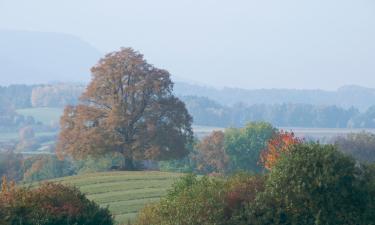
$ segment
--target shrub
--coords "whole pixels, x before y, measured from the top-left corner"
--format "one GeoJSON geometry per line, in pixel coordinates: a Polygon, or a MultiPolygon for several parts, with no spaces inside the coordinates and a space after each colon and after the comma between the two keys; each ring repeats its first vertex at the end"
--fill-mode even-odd
{"type": "Polygon", "coordinates": [[[368,215],[374,215],[374,193],[373,189],[374,179],[373,179],[368,167],[356,165],[355,160],[343,154],[330,145],[323,146],[318,144],[299,144],[292,147],[291,154],[284,154],[273,168],[267,178],[265,191],[257,196],[256,201],[248,206],[246,215],[238,216],[238,224],[304,224],[308,225],[323,224],[337,225],[346,224],[374,224],[374,220],[368,215]]]}
{"type": "Polygon", "coordinates": [[[254,202],[258,193],[264,192],[265,184],[265,176],[258,175],[254,176],[244,173],[238,173],[229,178],[226,183],[225,198],[225,207],[224,211],[227,222],[226,224],[237,224],[237,217],[241,215],[246,206],[254,202]]]}
{"type": "Polygon", "coordinates": [[[54,183],[45,183],[38,187],[33,189],[21,187],[9,186],[4,181],[2,191],[0,194],[0,214],[2,217],[2,224],[7,225],[37,225],[41,224],[46,225],[74,224],[91,225],[113,225],[113,218],[107,209],[100,208],[97,204],[89,200],[76,188],[54,183]]]}
{"type": "Polygon", "coordinates": [[[180,225],[201,224],[228,225],[290,225],[294,224],[315,225],[321,224],[338,225],[360,224],[375,225],[375,165],[363,165],[358,163],[351,157],[339,152],[333,145],[307,144],[295,143],[289,146],[288,154],[277,154],[277,163],[272,163],[272,168],[268,174],[253,176],[242,173],[226,178],[222,177],[214,178],[204,177],[200,179],[193,175],[185,177],[175,184],[173,188],[161,202],[147,207],[141,211],[136,221],[135,225],[169,225],[176,224],[180,225]]]}
{"type": "Polygon", "coordinates": [[[223,224],[224,218],[224,193],[223,191],[224,183],[215,179],[206,177],[200,178],[200,179],[193,175],[190,175],[183,178],[178,182],[174,186],[169,192],[167,196],[160,203],[148,206],[140,212],[136,220],[135,224],[140,225],[173,225],[177,224],[182,225],[192,225],[201,224],[199,225],[223,224]]]}
{"type": "Polygon", "coordinates": [[[167,196],[158,203],[146,206],[139,214],[135,223],[137,225],[173,225],[177,224],[182,225],[194,225],[198,224],[203,225],[221,225],[230,224],[233,216],[238,214],[237,212],[246,206],[250,202],[254,200],[257,192],[264,190],[264,179],[260,176],[253,176],[244,173],[234,175],[228,179],[220,178],[205,177],[199,178],[194,175],[188,175],[177,182],[169,192],[167,196]]]}

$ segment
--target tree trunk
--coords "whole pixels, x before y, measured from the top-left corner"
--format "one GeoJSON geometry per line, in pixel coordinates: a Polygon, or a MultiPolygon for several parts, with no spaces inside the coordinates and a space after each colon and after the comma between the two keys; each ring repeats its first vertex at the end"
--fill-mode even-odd
{"type": "Polygon", "coordinates": [[[135,163],[134,164],[134,159],[130,156],[124,155],[123,158],[121,168],[121,170],[128,171],[132,171],[136,170],[135,163]]]}

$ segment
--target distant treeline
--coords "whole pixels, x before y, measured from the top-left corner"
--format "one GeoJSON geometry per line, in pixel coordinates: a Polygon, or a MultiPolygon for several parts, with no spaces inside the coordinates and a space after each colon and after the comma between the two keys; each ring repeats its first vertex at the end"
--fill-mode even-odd
{"type": "Polygon", "coordinates": [[[308,104],[276,104],[272,105],[258,104],[248,106],[244,104],[236,104],[232,106],[224,106],[216,102],[205,97],[187,96],[180,98],[185,102],[190,113],[193,115],[195,124],[211,126],[227,127],[231,126],[238,127],[242,127],[249,121],[267,121],[275,126],[284,127],[306,127],[329,128],[375,128],[375,106],[371,107],[362,114],[358,109],[352,107],[348,109],[335,106],[319,106],[308,104]]]}
{"type": "Polygon", "coordinates": [[[8,86],[0,86],[0,97],[3,102],[1,103],[4,104],[6,99],[7,105],[11,105],[13,109],[23,108],[27,108],[31,107],[31,97],[32,91],[35,86],[31,85],[12,85],[8,86]]]}
{"type": "Polygon", "coordinates": [[[297,104],[328,105],[334,105],[345,108],[355,107],[362,111],[368,109],[370,106],[375,105],[375,89],[358,86],[344,86],[335,91],[300,89],[255,89],[251,90],[236,88],[224,88],[220,89],[198,85],[180,82],[177,82],[174,89],[177,95],[182,96],[192,96],[196,95],[203,96],[218,102],[223,105],[233,105],[239,102],[242,102],[248,105],[260,104],[264,104],[268,105],[288,103],[297,104]]]}
{"type": "Polygon", "coordinates": [[[22,115],[17,114],[16,112],[8,100],[8,99],[0,95],[0,131],[11,131],[18,130],[19,128],[27,126],[36,124],[35,119],[29,116],[26,117],[22,115]]]}
{"type": "MultiPolygon", "coordinates": [[[[292,90],[271,90],[247,91],[239,89],[228,89],[218,90],[192,85],[177,83],[176,88],[177,95],[185,102],[189,111],[193,117],[195,124],[200,125],[227,127],[232,126],[237,127],[241,127],[250,121],[266,121],[271,123],[275,126],[288,127],[307,127],[330,128],[375,128],[375,100],[372,107],[369,104],[375,99],[373,90],[363,88],[347,87],[339,90],[335,96],[336,101],[342,98],[348,98],[341,102],[346,106],[339,106],[335,104],[316,104],[318,99],[324,100],[325,97],[332,99],[334,95],[333,92],[322,91],[292,90]],[[190,92],[194,91],[194,96],[186,96],[181,94],[188,93],[187,87],[191,88],[190,92]],[[295,98],[288,103],[278,103],[283,99],[295,98]],[[363,108],[347,107],[351,104],[354,105],[359,105],[363,108]],[[200,97],[209,95],[218,100],[213,100],[207,97],[200,97]],[[261,102],[263,103],[248,104],[253,102],[261,102]],[[353,97],[347,97],[351,92],[353,97]],[[300,103],[304,97],[304,103],[300,103]],[[275,100],[271,101],[273,95],[275,100]],[[222,94],[226,92],[226,97],[222,94]],[[260,94],[264,94],[262,99],[260,94]],[[357,101],[356,98],[363,99],[357,101]],[[233,104],[226,104],[236,102],[238,102],[233,104]],[[250,96],[258,96],[258,98],[250,96]]],[[[0,87],[0,97],[3,99],[2,108],[15,109],[35,107],[57,107],[61,108],[69,104],[76,104],[81,94],[84,90],[84,85],[74,84],[49,84],[47,85],[13,85],[5,87],[0,87]]],[[[324,101],[329,102],[328,98],[324,101]]]]}
{"type": "Polygon", "coordinates": [[[0,97],[7,100],[9,104],[15,109],[27,108],[36,107],[63,107],[69,104],[76,104],[78,101],[78,99],[85,87],[84,85],[72,84],[51,84],[47,85],[12,85],[4,87],[0,87],[0,97]]]}

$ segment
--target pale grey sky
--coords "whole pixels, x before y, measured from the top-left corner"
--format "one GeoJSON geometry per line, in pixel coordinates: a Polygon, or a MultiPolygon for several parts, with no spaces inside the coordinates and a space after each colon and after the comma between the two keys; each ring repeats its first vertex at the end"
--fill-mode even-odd
{"type": "Polygon", "coordinates": [[[104,53],[118,49],[122,46],[131,47],[143,53],[149,62],[166,69],[176,76],[217,86],[231,86],[247,88],[310,88],[333,89],[346,84],[356,84],[375,88],[375,0],[369,0],[203,0],[32,0],[0,0],[0,29],[9,29],[60,32],[75,35],[87,41],[104,53]]]}

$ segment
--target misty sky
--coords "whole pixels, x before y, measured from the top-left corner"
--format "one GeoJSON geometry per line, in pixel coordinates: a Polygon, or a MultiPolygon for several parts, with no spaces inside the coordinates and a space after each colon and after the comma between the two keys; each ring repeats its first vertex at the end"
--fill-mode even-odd
{"type": "Polygon", "coordinates": [[[310,88],[333,89],[346,84],[356,84],[375,88],[375,0],[242,0],[193,0],[62,0],[0,0],[0,29],[30,30],[67,33],[75,35],[89,42],[103,53],[116,50],[122,46],[131,47],[143,53],[150,63],[168,70],[175,76],[217,86],[233,86],[247,88],[310,88]]]}

